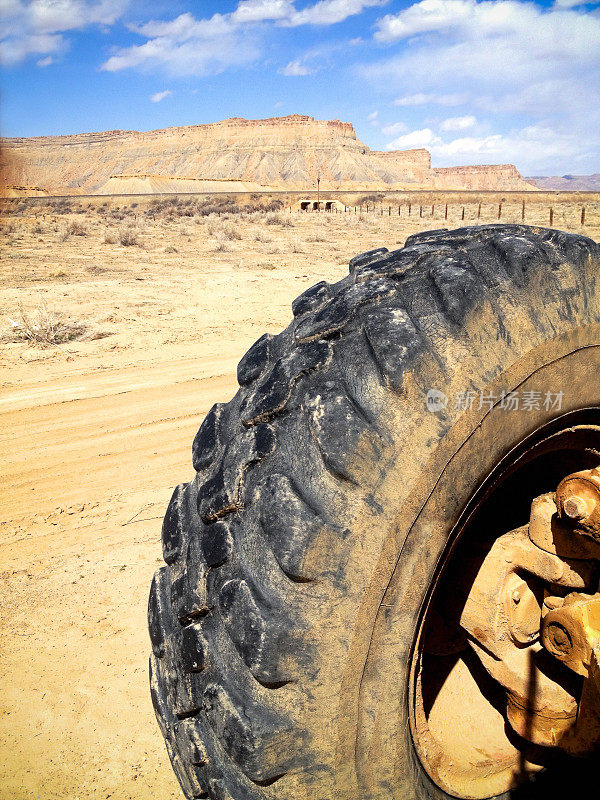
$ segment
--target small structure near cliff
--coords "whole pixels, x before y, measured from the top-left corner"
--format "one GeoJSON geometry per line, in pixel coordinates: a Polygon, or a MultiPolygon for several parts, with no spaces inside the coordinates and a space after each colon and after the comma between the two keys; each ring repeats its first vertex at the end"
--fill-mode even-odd
{"type": "Polygon", "coordinates": [[[336,199],[330,199],[322,200],[311,198],[313,199],[302,199],[298,201],[291,206],[291,211],[307,211],[345,212],[347,207],[344,203],[336,199]]]}

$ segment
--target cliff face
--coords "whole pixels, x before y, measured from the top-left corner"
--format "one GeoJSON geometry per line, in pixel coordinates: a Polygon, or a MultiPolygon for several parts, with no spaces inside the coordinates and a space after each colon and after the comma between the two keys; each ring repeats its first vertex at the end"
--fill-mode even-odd
{"type": "Polygon", "coordinates": [[[536,189],[532,185],[526,183],[514,165],[505,164],[490,166],[479,165],[473,166],[464,166],[449,168],[437,168],[432,170],[435,188],[446,189],[473,190],[482,189],[503,191],[531,189],[536,189]]]}
{"type": "Polygon", "coordinates": [[[514,167],[471,167],[431,170],[428,150],[384,152],[372,151],[357,139],[352,124],[339,121],[319,121],[307,116],[293,115],[287,117],[262,120],[231,119],[216,123],[143,132],[120,130],[64,136],[2,139],[0,177],[3,186],[36,186],[51,194],[119,192],[119,176],[153,176],[172,186],[176,183],[168,179],[241,182],[254,189],[257,185],[283,189],[304,189],[314,187],[319,176],[322,189],[449,188],[481,188],[519,189],[534,188],[524,182],[514,167]],[[472,182],[469,186],[461,184],[462,179],[472,182]]]}

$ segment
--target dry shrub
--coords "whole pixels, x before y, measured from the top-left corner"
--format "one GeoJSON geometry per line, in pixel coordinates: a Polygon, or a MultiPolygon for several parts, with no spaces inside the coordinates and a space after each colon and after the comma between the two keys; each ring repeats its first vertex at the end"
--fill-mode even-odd
{"type": "Polygon", "coordinates": [[[222,234],[226,239],[231,240],[240,240],[243,238],[239,227],[232,223],[228,223],[223,225],[221,230],[222,234]]]}
{"type": "Polygon", "coordinates": [[[47,308],[46,304],[42,302],[33,312],[26,312],[22,306],[19,307],[19,314],[17,319],[9,319],[11,326],[11,331],[6,338],[10,341],[23,341],[43,347],[62,344],[82,337],[86,331],[86,326],[67,318],[63,315],[47,308]]]}
{"type": "Polygon", "coordinates": [[[220,228],[215,218],[207,218],[205,228],[207,235],[212,236],[216,235],[219,232],[220,228]]]}
{"type": "Polygon", "coordinates": [[[128,227],[119,229],[119,243],[123,246],[135,246],[139,244],[139,240],[137,231],[131,227],[128,227]]]}
{"type": "Polygon", "coordinates": [[[312,242],[318,242],[322,243],[327,241],[327,239],[323,234],[318,231],[317,231],[308,237],[307,236],[307,241],[312,242]]]}
{"type": "Polygon", "coordinates": [[[228,221],[231,217],[230,215],[220,218],[213,215],[206,221],[206,233],[211,236],[216,236],[230,241],[235,240],[240,240],[243,238],[238,226],[228,221]]]}
{"type": "Polygon", "coordinates": [[[258,227],[253,234],[253,239],[257,242],[265,243],[269,243],[272,241],[272,237],[267,233],[258,227]]]}
{"type": "Polygon", "coordinates": [[[263,252],[267,254],[278,254],[282,253],[282,249],[279,246],[271,244],[266,244],[262,249],[263,252]]]}
{"type": "Polygon", "coordinates": [[[74,221],[70,224],[68,229],[71,235],[80,236],[87,236],[88,232],[87,228],[81,223],[77,221],[74,221]]]}
{"type": "Polygon", "coordinates": [[[111,245],[116,243],[116,238],[111,234],[107,233],[105,236],[104,241],[105,244],[109,244],[111,245]]]}
{"type": "Polygon", "coordinates": [[[278,225],[282,227],[292,227],[293,223],[289,216],[286,216],[280,213],[271,212],[266,215],[265,220],[266,224],[271,225],[278,225]]]}
{"type": "Polygon", "coordinates": [[[298,237],[294,237],[290,239],[289,244],[290,251],[294,253],[304,253],[306,252],[305,248],[303,244],[298,237]]]}
{"type": "Polygon", "coordinates": [[[214,245],[212,249],[216,252],[226,252],[231,250],[231,247],[226,239],[222,235],[218,235],[215,240],[214,245]]]}

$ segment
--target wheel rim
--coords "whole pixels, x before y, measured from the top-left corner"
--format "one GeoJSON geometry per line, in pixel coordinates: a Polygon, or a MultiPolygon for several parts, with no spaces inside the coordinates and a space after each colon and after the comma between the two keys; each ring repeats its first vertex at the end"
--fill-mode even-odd
{"type": "MultiPolygon", "coordinates": [[[[600,462],[600,415],[597,410],[584,410],[548,424],[512,451],[509,460],[500,463],[473,495],[450,538],[423,606],[410,660],[409,703],[411,736],[421,764],[435,785],[456,797],[477,799],[493,797],[532,779],[536,772],[569,757],[557,748],[534,745],[517,735],[506,722],[507,692],[484,669],[458,622],[465,602],[480,567],[493,544],[500,536],[527,521],[531,499],[552,490],[567,473],[597,466],[600,462]]],[[[568,682],[573,695],[578,697],[582,685],[575,675],[561,673],[559,680],[568,682]]]]}

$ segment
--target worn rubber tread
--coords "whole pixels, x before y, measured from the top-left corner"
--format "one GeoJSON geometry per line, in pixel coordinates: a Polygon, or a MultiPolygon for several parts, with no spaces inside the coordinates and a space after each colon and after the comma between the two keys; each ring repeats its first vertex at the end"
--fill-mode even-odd
{"type": "MultiPolygon", "coordinates": [[[[445,368],[448,346],[466,347],[468,322],[475,309],[491,303],[497,318],[499,351],[512,345],[506,321],[515,293],[525,294],[530,286],[559,302],[547,310],[547,328],[585,315],[584,271],[588,291],[595,280],[586,266],[600,255],[600,248],[590,239],[527,226],[489,225],[452,231],[430,231],[410,236],[400,251],[365,253],[353,260],[351,274],[335,285],[318,283],[293,302],[293,324],[279,336],[262,336],[238,365],[239,392],[228,404],[214,405],[194,440],[193,459],[198,478],[176,489],[165,518],[163,543],[166,566],[157,572],[150,593],[148,616],[153,651],[151,689],[155,710],[175,770],[187,798],[209,797],[213,800],[289,800],[277,787],[287,785],[285,776],[304,774],[307,797],[334,799],[327,760],[311,749],[311,718],[299,707],[300,721],[277,700],[292,684],[310,701],[321,671],[319,646],[331,661],[345,657],[326,642],[314,641],[312,649],[303,639],[313,616],[329,614],[321,597],[349,591],[344,570],[349,554],[353,508],[377,509],[373,489],[383,477],[392,441],[376,418],[382,394],[388,392],[391,407],[401,399],[407,377],[424,353],[445,368]],[[343,359],[355,347],[370,364],[362,371],[378,385],[362,384],[343,359]],[[304,437],[311,444],[299,450],[294,443],[304,437]],[[274,564],[280,574],[266,580],[274,564]]],[[[414,798],[443,798],[414,763],[414,798]]]]}

